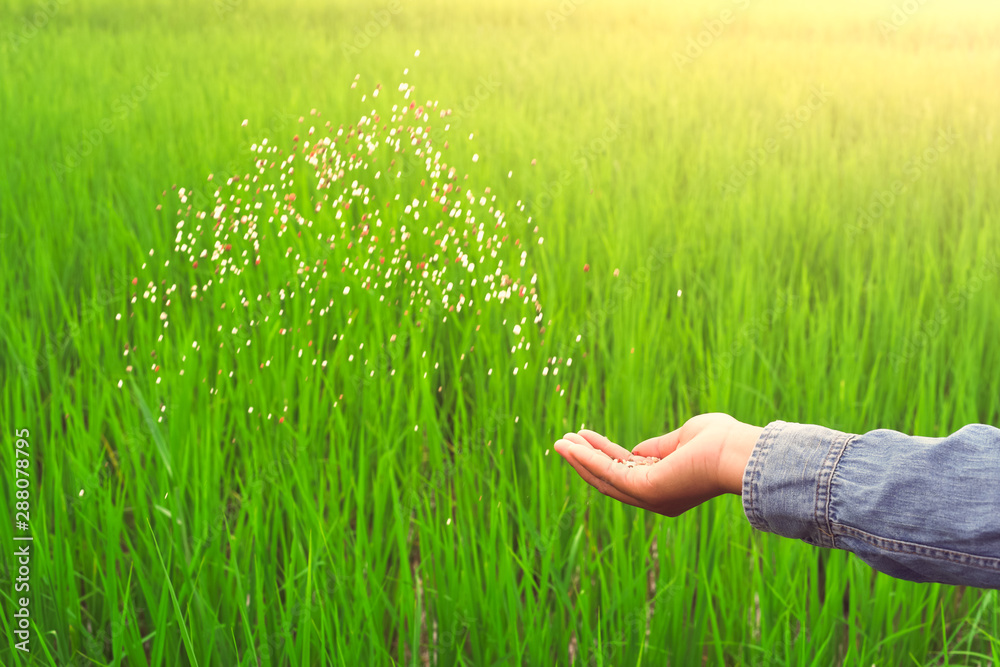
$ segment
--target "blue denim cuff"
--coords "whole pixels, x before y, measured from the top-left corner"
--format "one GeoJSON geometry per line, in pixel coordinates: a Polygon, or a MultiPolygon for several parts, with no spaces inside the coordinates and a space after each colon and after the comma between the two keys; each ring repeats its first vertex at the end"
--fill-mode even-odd
{"type": "Polygon", "coordinates": [[[756,443],[744,473],[742,503],[752,527],[819,546],[849,550],[877,570],[898,578],[1000,589],[1000,429],[982,424],[969,425],[945,438],[910,436],[883,428],[857,436],[822,427],[776,421],[768,425],[756,443]]]}
{"type": "Polygon", "coordinates": [[[855,436],[819,426],[775,421],[767,426],[756,443],[744,473],[742,499],[745,514],[754,528],[807,542],[818,546],[831,548],[835,547],[833,530],[829,523],[830,490],[833,473],[848,442],[855,436]]]}

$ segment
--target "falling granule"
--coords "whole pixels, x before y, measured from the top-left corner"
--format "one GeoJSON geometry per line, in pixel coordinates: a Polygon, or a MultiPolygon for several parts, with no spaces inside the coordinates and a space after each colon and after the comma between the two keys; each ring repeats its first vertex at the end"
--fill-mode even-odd
{"type": "MultiPolygon", "coordinates": [[[[347,365],[326,361],[355,335],[367,337],[376,318],[401,332],[474,324],[475,335],[503,336],[510,351],[509,367],[515,375],[544,343],[543,309],[527,246],[532,238],[544,240],[521,201],[507,212],[490,187],[479,187],[448,160],[449,110],[430,100],[418,101],[413,85],[403,82],[397,86],[369,88],[368,111],[347,125],[323,121],[315,108],[286,146],[264,137],[252,143],[246,164],[227,175],[209,174],[207,190],[174,187],[175,204],[161,206],[172,236],[169,247],[148,250],[169,256],[133,278],[130,310],[115,317],[140,333],[144,323],[156,323],[159,332],[151,357],[168,349],[210,350],[218,359],[219,372],[203,379],[211,396],[256,378],[238,378],[232,373],[249,354],[261,355],[255,373],[267,373],[276,350],[284,347],[282,375],[305,382],[322,381],[325,374],[338,374],[331,382],[341,382],[347,365]],[[183,312],[201,309],[200,328],[169,326],[183,304],[183,312]],[[341,305],[339,297],[352,295],[350,308],[341,305]],[[499,329],[494,323],[505,318],[514,322],[499,329]]],[[[347,357],[364,381],[379,374],[406,383],[407,367],[395,354],[415,354],[407,337],[387,345],[347,357]]],[[[181,375],[185,370],[158,357],[157,381],[181,375]]],[[[264,404],[259,411],[244,405],[247,414],[263,421],[271,406],[264,404]]],[[[412,372],[446,372],[427,365],[412,372]]],[[[539,361],[544,373],[556,363],[539,361]]]]}
{"type": "Polygon", "coordinates": [[[682,293],[682,290],[678,290],[677,293],[677,297],[681,297],[682,293]]]}
{"type": "Polygon", "coordinates": [[[242,122],[242,127],[247,127],[248,123],[248,119],[244,119],[242,122]]]}
{"type": "Polygon", "coordinates": [[[583,268],[584,272],[589,272],[590,268],[589,264],[585,264],[583,268]]]}

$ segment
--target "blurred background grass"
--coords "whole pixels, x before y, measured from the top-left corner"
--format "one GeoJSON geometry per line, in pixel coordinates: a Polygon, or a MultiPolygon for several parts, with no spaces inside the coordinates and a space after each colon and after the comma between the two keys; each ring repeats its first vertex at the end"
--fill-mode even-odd
{"type": "MultiPolygon", "coordinates": [[[[857,432],[883,427],[936,437],[969,422],[1000,422],[997,148],[1000,66],[1000,7],[986,2],[926,3],[840,3],[817,10],[789,2],[528,2],[270,3],[222,0],[218,2],[8,2],[0,13],[0,264],[2,425],[32,429],[35,661],[41,664],[551,664],[832,664],[998,664],[1000,615],[995,592],[891,581],[849,556],[750,532],[737,498],[719,499],[676,520],[659,519],[593,495],[549,449],[553,440],[584,423],[625,444],[674,428],[695,413],[719,410],[756,424],[782,418],[857,432]],[[155,210],[163,191],[247,166],[246,148],[263,135],[286,147],[310,108],[347,125],[368,109],[348,84],[395,86],[407,66],[419,94],[458,110],[463,137],[453,141],[458,164],[509,207],[522,200],[546,241],[531,254],[547,313],[546,347],[575,360],[560,378],[506,372],[503,340],[481,334],[476,362],[453,359],[470,325],[418,333],[413,347],[444,363],[428,382],[417,381],[433,361],[406,359],[414,383],[383,381],[331,408],[330,397],[356,385],[345,366],[309,384],[290,367],[214,401],[191,384],[161,387],[141,373],[120,392],[126,341],[152,346],[157,327],[115,327],[149,249],[172,246],[175,219],[155,210]],[[259,427],[235,406],[258,400],[288,401],[296,418],[259,427]],[[163,423],[145,418],[140,404],[171,406],[163,423]]],[[[385,340],[391,324],[374,310],[363,316],[370,348],[385,340]]],[[[4,662],[26,664],[24,656],[5,650],[4,662]]],[[[186,335],[215,323],[194,319],[186,335]]]]}

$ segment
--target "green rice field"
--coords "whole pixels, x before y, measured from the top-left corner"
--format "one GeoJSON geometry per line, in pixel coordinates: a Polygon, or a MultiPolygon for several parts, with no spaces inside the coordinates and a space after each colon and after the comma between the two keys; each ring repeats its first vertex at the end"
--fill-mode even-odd
{"type": "Polygon", "coordinates": [[[780,0],[691,1],[523,0],[345,2],[233,0],[6,0],[0,8],[0,504],[2,665],[675,665],[1000,665],[999,592],[894,580],[850,555],[751,530],[738,496],[724,496],[672,519],[624,505],[593,491],[551,447],[565,432],[590,427],[629,447],[709,411],[761,426],[778,419],[860,433],[879,428],[940,437],[970,423],[1000,424],[1000,5],[972,0],[809,4],[780,0]],[[28,596],[28,651],[15,613],[28,596]]]}

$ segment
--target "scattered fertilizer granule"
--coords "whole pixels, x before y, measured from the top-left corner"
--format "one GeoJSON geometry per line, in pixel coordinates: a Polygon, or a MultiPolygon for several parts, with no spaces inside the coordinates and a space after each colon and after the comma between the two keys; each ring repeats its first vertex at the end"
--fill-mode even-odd
{"type": "Polygon", "coordinates": [[[616,463],[622,464],[629,468],[645,465],[651,465],[660,461],[661,459],[657,457],[646,457],[635,455],[631,455],[626,459],[614,459],[616,463]]]}

